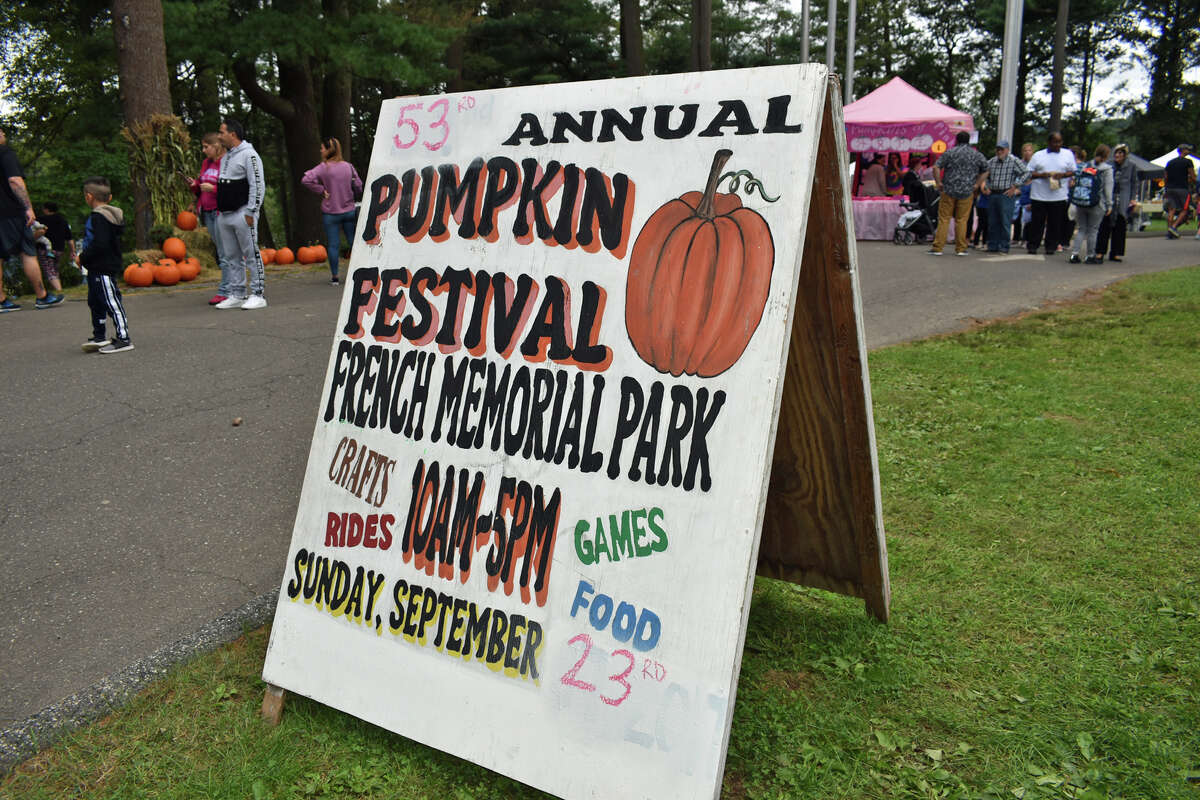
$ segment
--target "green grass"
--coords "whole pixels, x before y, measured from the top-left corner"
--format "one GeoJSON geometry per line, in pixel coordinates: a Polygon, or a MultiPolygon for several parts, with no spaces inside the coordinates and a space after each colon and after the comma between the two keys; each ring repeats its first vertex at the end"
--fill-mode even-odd
{"type": "MultiPolygon", "coordinates": [[[[1162,235],[1166,233],[1166,219],[1164,214],[1157,214],[1149,219],[1147,226],[1143,229],[1143,233],[1152,234],[1158,234],[1162,235]]],[[[1197,229],[1197,221],[1194,215],[1178,229],[1181,235],[1194,236],[1197,229]]]]}
{"type": "MultiPolygon", "coordinates": [[[[859,601],[763,579],[756,583],[724,783],[730,798],[1191,798],[1199,797],[1200,749],[1200,423],[1200,268],[1136,278],[1086,302],[957,335],[873,352],[870,359],[893,593],[892,620],[887,626],[871,622],[859,601]]],[[[520,784],[300,698],[289,697],[281,727],[267,730],[257,719],[266,631],[259,630],[178,670],[127,707],[22,765],[0,785],[0,797],[207,798],[496,798],[541,796],[520,784]]]]}

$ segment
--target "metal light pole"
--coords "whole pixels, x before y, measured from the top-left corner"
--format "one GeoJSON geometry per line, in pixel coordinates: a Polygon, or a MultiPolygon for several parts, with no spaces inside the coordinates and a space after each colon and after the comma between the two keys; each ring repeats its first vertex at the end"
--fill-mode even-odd
{"type": "Polygon", "coordinates": [[[810,27],[810,4],[811,0],[803,0],[802,5],[802,17],[801,24],[802,30],[801,51],[801,55],[800,59],[801,63],[809,63],[810,27]]]}
{"type": "Polygon", "coordinates": [[[835,56],[836,23],[837,15],[837,0],[829,0],[828,7],[828,22],[826,54],[826,65],[830,72],[834,72],[835,56]]]}
{"type": "Polygon", "coordinates": [[[1023,18],[1023,0],[1007,0],[1006,5],[1005,30],[1003,44],[1002,69],[999,97],[999,108],[997,138],[1011,141],[1014,133],[1017,73],[1021,43],[1021,34],[1023,18]]]}
{"type": "Polygon", "coordinates": [[[854,61],[855,57],[856,31],[856,0],[849,0],[848,8],[846,55],[845,77],[844,75],[845,91],[844,105],[854,102],[853,86],[855,73],[854,61]]]}

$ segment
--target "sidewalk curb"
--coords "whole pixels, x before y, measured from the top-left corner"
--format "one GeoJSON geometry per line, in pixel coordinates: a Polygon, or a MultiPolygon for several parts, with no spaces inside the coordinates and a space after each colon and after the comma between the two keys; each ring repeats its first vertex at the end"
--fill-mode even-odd
{"type": "Polygon", "coordinates": [[[208,623],[195,632],[161,648],[152,654],[107,677],[98,683],[47,707],[35,714],[0,731],[0,778],[8,775],[14,767],[52,744],[67,733],[105,716],[128,702],[145,687],[164,676],[175,666],[195,656],[212,651],[242,635],[246,629],[258,627],[272,621],[279,590],[274,590],[208,623]]]}

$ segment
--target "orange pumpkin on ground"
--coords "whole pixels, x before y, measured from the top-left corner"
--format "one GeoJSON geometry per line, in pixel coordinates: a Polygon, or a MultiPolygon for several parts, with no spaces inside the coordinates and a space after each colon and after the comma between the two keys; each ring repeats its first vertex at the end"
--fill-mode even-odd
{"type": "Polygon", "coordinates": [[[199,274],[201,270],[201,263],[194,257],[188,257],[177,264],[180,274],[180,280],[185,281],[190,281],[195,279],[199,274]]]}
{"type": "Polygon", "coordinates": [[[154,277],[154,265],[147,263],[135,263],[127,266],[123,274],[124,280],[127,285],[133,287],[144,287],[149,286],[153,283],[154,277]]]}
{"type": "Polygon", "coordinates": [[[154,278],[155,282],[161,285],[168,286],[174,285],[178,283],[180,279],[180,270],[174,261],[170,259],[161,259],[158,264],[154,267],[154,278]]]}
{"type": "Polygon", "coordinates": [[[301,246],[296,253],[296,259],[299,264],[308,264],[312,263],[312,248],[308,246],[301,246]]]}
{"type": "Polygon", "coordinates": [[[276,250],[272,248],[263,248],[259,251],[264,264],[269,264],[274,263],[276,252],[276,250]]]}
{"type": "Polygon", "coordinates": [[[183,240],[176,237],[170,237],[163,241],[162,247],[165,257],[178,261],[186,257],[186,245],[183,240]]]}
{"type": "Polygon", "coordinates": [[[317,245],[312,248],[314,252],[314,263],[321,263],[328,260],[327,248],[323,245],[317,245]]]}
{"type": "Polygon", "coordinates": [[[195,230],[198,225],[198,219],[195,213],[186,210],[179,212],[176,218],[176,226],[182,230],[189,231],[195,230]]]}
{"type": "Polygon", "coordinates": [[[677,377],[682,374],[712,377],[725,371],[739,360],[761,320],[771,282],[774,248],[769,225],[756,211],[743,207],[737,195],[716,193],[723,166],[732,153],[723,149],[715,155],[704,192],[688,192],[656,209],[639,233],[632,251],[628,273],[625,321],[630,340],[641,358],[657,370],[677,377]]]}
{"type": "Polygon", "coordinates": [[[275,253],[274,263],[281,265],[287,265],[293,263],[295,260],[295,256],[293,252],[290,248],[285,247],[278,249],[275,253]]]}

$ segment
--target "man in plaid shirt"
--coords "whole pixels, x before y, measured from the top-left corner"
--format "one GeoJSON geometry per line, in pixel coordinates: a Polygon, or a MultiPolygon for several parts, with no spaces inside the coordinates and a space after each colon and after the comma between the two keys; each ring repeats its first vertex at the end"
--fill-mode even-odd
{"type": "Polygon", "coordinates": [[[987,177],[981,192],[989,197],[989,216],[987,248],[989,252],[1009,253],[1014,204],[1022,185],[1028,180],[1029,169],[1023,160],[1011,154],[1009,141],[1001,139],[996,144],[996,155],[987,161],[987,177]]]}
{"type": "Polygon", "coordinates": [[[938,209],[938,226],[930,254],[940,256],[947,240],[950,221],[953,217],[955,224],[955,243],[956,255],[965,257],[967,250],[967,221],[972,211],[975,191],[979,189],[986,174],[987,158],[969,146],[970,135],[961,130],[956,136],[956,146],[942,154],[934,167],[935,182],[941,193],[938,209]]]}

